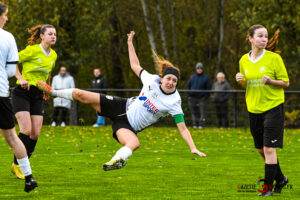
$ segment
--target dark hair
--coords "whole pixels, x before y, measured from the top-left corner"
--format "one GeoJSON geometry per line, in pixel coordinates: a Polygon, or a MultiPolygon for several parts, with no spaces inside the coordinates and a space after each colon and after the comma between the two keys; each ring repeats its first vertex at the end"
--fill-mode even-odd
{"type": "MultiPolygon", "coordinates": [[[[278,38],[280,30],[278,29],[277,29],[272,38],[268,40],[268,41],[267,45],[265,49],[279,54],[281,52],[277,49],[278,43],[278,38]]],[[[249,43],[249,37],[253,37],[255,32],[255,30],[259,29],[260,28],[266,28],[262,25],[258,24],[251,26],[248,31],[247,39],[246,39],[249,43]]]]}
{"type": "Polygon", "coordinates": [[[56,28],[52,25],[47,24],[43,25],[44,24],[40,24],[38,25],[33,27],[29,29],[28,28],[28,33],[32,34],[31,35],[31,37],[26,41],[28,41],[28,45],[33,45],[37,43],[37,42],[40,38],[40,34],[45,34],[46,30],[49,28],[54,28],[54,29],[56,28]]]}
{"type": "Polygon", "coordinates": [[[6,11],[7,7],[7,5],[3,4],[5,3],[0,2],[0,16],[6,11]]]}

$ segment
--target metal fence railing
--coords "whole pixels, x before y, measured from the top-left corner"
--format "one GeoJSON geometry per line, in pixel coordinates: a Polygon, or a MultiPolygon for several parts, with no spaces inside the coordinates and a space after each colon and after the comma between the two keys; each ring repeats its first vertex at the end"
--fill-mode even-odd
{"type": "MultiPolygon", "coordinates": [[[[221,93],[227,92],[231,94],[231,97],[228,102],[229,106],[228,110],[229,120],[229,127],[249,127],[248,113],[245,102],[245,90],[216,91],[208,90],[178,90],[181,96],[182,100],[182,108],[184,112],[185,116],[185,121],[188,127],[192,125],[191,114],[189,109],[188,102],[187,92],[204,92],[208,93],[223,92],[221,93]]],[[[300,128],[300,91],[286,91],[285,94],[286,101],[285,105],[286,117],[285,123],[286,127],[296,128],[300,128]]],[[[69,117],[69,125],[91,125],[95,122],[97,117],[95,111],[90,106],[82,104],[77,102],[73,102],[69,117]]],[[[140,93],[140,89],[104,89],[100,90],[86,89],[85,90],[96,92],[105,92],[109,95],[124,97],[129,97],[136,96],[140,93]]],[[[217,127],[217,121],[215,103],[214,104],[209,97],[206,102],[206,125],[210,127],[217,127]]],[[[50,124],[52,116],[53,108],[53,101],[51,100],[45,102],[44,124],[50,124]]],[[[153,126],[175,126],[172,117],[168,117],[163,119],[153,126]]],[[[106,119],[106,123],[109,124],[111,123],[109,119],[106,119]]]]}

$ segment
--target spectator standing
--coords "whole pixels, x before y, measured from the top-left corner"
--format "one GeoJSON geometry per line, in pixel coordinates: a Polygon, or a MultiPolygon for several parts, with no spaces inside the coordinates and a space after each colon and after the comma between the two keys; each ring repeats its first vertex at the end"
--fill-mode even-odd
{"type": "MultiPolygon", "coordinates": [[[[193,127],[194,128],[202,128],[204,127],[206,122],[205,107],[205,102],[209,95],[209,93],[203,92],[188,92],[188,99],[190,111],[192,115],[193,127]]],[[[203,71],[204,65],[200,62],[199,61],[196,65],[196,73],[193,74],[188,81],[187,86],[188,90],[210,90],[211,86],[209,78],[203,71]]]]}
{"type": "MultiPolygon", "coordinates": [[[[92,82],[92,89],[107,89],[108,87],[108,82],[106,78],[101,74],[101,70],[99,68],[95,68],[93,72],[95,77],[92,82]]],[[[97,120],[95,124],[92,126],[96,127],[103,126],[105,125],[105,121],[104,117],[100,115],[97,112],[97,120]]],[[[100,93],[104,94],[106,94],[105,90],[100,93]]],[[[95,91],[99,93],[101,91],[95,91]]]]}
{"type": "MultiPolygon", "coordinates": [[[[229,123],[228,120],[228,100],[230,97],[230,93],[226,92],[216,92],[218,93],[213,93],[212,97],[212,101],[216,104],[216,112],[218,120],[218,126],[219,128],[223,126],[223,121],[224,123],[224,127],[227,128],[228,128],[229,123]]],[[[212,90],[217,91],[222,91],[231,90],[230,84],[229,83],[225,78],[225,74],[221,72],[219,72],[216,77],[217,81],[213,84],[213,86],[212,90]]]]}
{"type": "MultiPolygon", "coordinates": [[[[69,100],[58,97],[57,97],[53,100],[54,104],[54,108],[52,120],[52,126],[56,126],[58,121],[58,117],[61,110],[62,115],[61,118],[61,125],[62,127],[66,126],[66,118],[67,114],[71,107],[71,101],[69,100]]],[[[75,86],[73,77],[67,72],[67,68],[64,66],[62,66],[59,71],[58,75],[54,76],[53,80],[52,81],[52,88],[56,90],[71,88],[74,88],[75,86]]]]}

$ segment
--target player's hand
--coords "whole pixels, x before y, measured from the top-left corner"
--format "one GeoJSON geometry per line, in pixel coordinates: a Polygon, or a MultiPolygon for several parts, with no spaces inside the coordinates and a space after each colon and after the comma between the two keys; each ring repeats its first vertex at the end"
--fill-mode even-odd
{"type": "Polygon", "coordinates": [[[206,154],[203,153],[196,149],[194,149],[190,151],[194,154],[200,155],[198,156],[202,157],[206,157],[206,154]]]}
{"type": "Polygon", "coordinates": [[[128,43],[132,43],[132,40],[134,36],[135,32],[133,31],[131,31],[128,35],[127,33],[128,39],[128,43]]]}
{"type": "Polygon", "coordinates": [[[51,97],[48,95],[44,93],[43,94],[43,99],[46,101],[50,99],[51,97]]]}
{"type": "Polygon", "coordinates": [[[22,78],[22,79],[19,80],[19,81],[21,88],[29,90],[30,88],[30,84],[29,84],[27,80],[26,82],[26,80],[22,78]]]}
{"type": "Polygon", "coordinates": [[[267,84],[271,84],[272,79],[268,76],[264,75],[262,78],[262,83],[267,84]]]}
{"type": "Polygon", "coordinates": [[[237,73],[236,76],[236,81],[238,82],[242,81],[245,77],[243,74],[239,73],[237,73]]]}

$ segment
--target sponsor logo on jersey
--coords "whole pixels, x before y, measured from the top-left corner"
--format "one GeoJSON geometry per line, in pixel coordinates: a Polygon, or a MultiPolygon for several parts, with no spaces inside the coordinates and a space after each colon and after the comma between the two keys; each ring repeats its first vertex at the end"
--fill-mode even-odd
{"type": "Polygon", "coordinates": [[[153,103],[145,96],[144,97],[144,93],[142,93],[142,96],[139,96],[139,100],[142,101],[144,101],[143,106],[146,108],[148,112],[152,113],[153,115],[159,112],[159,111],[153,103]]]}

